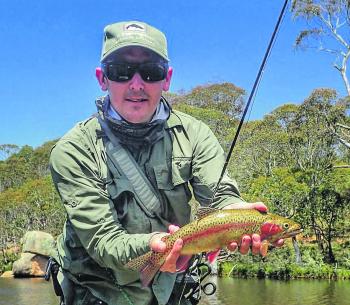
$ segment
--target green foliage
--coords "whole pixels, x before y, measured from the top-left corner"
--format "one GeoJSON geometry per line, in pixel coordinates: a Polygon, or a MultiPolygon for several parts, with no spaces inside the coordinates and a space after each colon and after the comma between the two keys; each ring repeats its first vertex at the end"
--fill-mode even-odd
{"type": "Polygon", "coordinates": [[[180,94],[167,94],[165,95],[168,101],[172,104],[173,108],[191,115],[196,118],[206,123],[216,135],[225,150],[228,150],[232,140],[232,136],[237,126],[237,118],[241,115],[243,104],[243,98],[245,94],[244,90],[230,83],[222,83],[220,84],[211,84],[196,87],[187,93],[183,92],[180,94]]]}
{"type": "Polygon", "coordinates": [[[15,262],[20,256],[19,254],[13,253],[7,254],[5,250],[3,249],[4,250],[0,252],[0,274],[6,271],[10,271],[12,270],[13,262],[15,262]]]}
{"type": "Polygon", "coordinates": [[[43,178],[33,180],[29,180],[21,186],[17,188],[12,188],[0,193],[0,229],[3,233],[0,237],[0,248],[6,248],[10,245],[17,244],[26,232],[30,230],[40,230],[45,231],[54,235],[58,235],[62,227],[65,216],[64,210],[56,191],[55,191],[50,175],[43,178]]]}
{"type": "Polygon", "coordinates": [[[343,265],[332,266],[324,263],[323,258],[318,249],[315,245],[309,244],[301,244],[300,247],[302,255],[302,264],[295,263],[295,255],[292,247],[288,244],[282,248],[273,250],[268,253],[267,257],[263,258],[248,255],[244,256],[237,253],[232,254],[230,259],[219,263],[218,273],[222,276],[241,277],[245,278],[254,277],[262,278],[285,279],[307,278],[320,279],[350,279],[350,271],[348,267],[343,265]]]}
{"type": "Polygon", "coordinates": [[[13,154],[18,152],[20,148],[16,145],[12,144],[0,144],[0,160],[2,160],[6,159],[13,154]]]}
{"type": "Polygon", "coordinates": [[[277,123],[269,120],[257,121],[246,124],[246,125],[240,137],[240,140],[237,146],[235,157],[232,162],[231,171],[234,172],[242,187],[244,192],[250,187],[250,181],[260,175],[269,176],[274,168],[288,163],[288,154],[282,153],[286,150],[288,138],[285,131],[282,130],[277,123]]]}
{"type": "Polygon", "coordinates": [[[271,210],[282,215],[293,215],[296,220],[302,223],[306,233],[316,235],[320,249],[328,262],[336,262],[332,249],[332,241],[343,234],[345,225],[344,219],[349,210],[349,191],[350,187],[347,169],[334,169],[334,165],[340,157],[338,136],[333,132],[338,123],[347,121],[346,112],[348,105],[337,98],[336,91],[328,89],[316,89],[300,106],[288,104],[280,107],[268,115],[261,121],[250,123],[242,138],[237,156],[234,160],[230,170],[235,173],[245,197],[251,201],[261,200],[268,204],[271,210]]]}
{"type": "Polygon", "coordinates": [[[23,146],[20,150],[17,146],[5,145],[5,149],[10,148],[12,152],[7,159],[0,162],[0,230],[2,233],[0,236],[0,249],[5,249],[17,243],[27,230],[43,230],[53,234],[57,235],[63,223],[64,217],[63,209],[50,177],[48,174],[48,163],[50,150],[56,141],[51,141],[34,150],[31,146],[23,146]]]}
{"type": "Polygon", "coordinates": [[[309,190],[308,186],[304,182],[299,182],[300,176],[300,172],[293,172],[287,168],[274,168],[270,176],[260,176],[252,180],[249,190],[249,193],[246,197],[252,201],[260,201],[268,203],[270,211],[283,216],[290,216],[295,215],[302,206],[305,198],[307,197],[309,190]]]}
{"type": "Polygon", "coordinates": [[[231,83],[220,83],[218,84],[209,84],[198,86],[193,89],[188,93],[184,93],[177,95],[167,95],[167,97],[171,102],[171,104],[185,104],[197,107],[202,109],[206,109],[219,111],[226,115],[230,116],[232,118],[238,118],[242,112],[243,104],[243,98],[246,92],[241,88],[237,87],[231,83]]]}
{"type": "Polygon", "coordinates": [[[44,144],[40,147],[34,150],[31,146],[23,146],[21,149],[17,148],[18,152],[13,153],[5,160],[0,162],[0,192],[10,188],[19,186],[29,179],[33,179],[42,177],[49,174],[48,166],[49,154],[53,145],[54,145],[56,141],[49,141],[44,144]]]}

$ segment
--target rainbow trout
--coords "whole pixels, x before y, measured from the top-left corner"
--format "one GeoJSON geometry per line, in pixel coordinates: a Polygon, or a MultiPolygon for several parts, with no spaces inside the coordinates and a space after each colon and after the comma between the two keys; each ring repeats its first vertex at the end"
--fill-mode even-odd
{"type": "Polygon", "coordinates": [[[289,219],[270,213],[263,213],[254,209],[236,210],[232,209],[220,210],[209,208],[201,208],[198,215],[198,219],[184,226],[174,233],[170,235],[166,236],[162,239],[167,245],[165,252],[161,253],[151,251],[141,256],[131,260],[126,265],[126,267],[140,272],[140,278],[143,286],[147,286],[151,281],[164,262],[172,247],[177,239],[183,239],[183,247],[180,255],[188,257],[198,253],[214,251],[226,247],[229,243],[235,241],[239,244],[244,234],[251,235],[255,232],[261,236],[261,240],[265,240],[271,243],[281,238],[293,237],[302,231],[299,224],[289,219]]]}

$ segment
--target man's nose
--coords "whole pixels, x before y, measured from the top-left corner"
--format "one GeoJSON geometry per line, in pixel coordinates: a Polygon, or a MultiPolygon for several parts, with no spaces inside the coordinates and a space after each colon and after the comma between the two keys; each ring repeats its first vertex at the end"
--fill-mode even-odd
{"type": "Polygon", "coordinates": [[[129,83],[129,86],[130,90],[137,91],[143,91],[144,89],[144,82],[139,73],[135,73],[129,83]]]}

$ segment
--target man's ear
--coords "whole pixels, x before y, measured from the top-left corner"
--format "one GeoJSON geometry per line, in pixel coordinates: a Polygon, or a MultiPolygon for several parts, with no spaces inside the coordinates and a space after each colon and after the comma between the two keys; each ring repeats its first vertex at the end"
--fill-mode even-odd
{"type": "Polygon", "coordinates": [[[108,89],[108,85],[107,80],[101,68],[102,67],[97,67],[95,71],[95,74],[99,84],[102,90],[105,91],[108,89]]]}
{"type": "Polygon", "coordinates": [[[168,91],[170,87],[171,80],[173,71],[173,69],[174,68],[170,67],[168,69],[167,75],[163,83],[163,91],[168,91]]]}

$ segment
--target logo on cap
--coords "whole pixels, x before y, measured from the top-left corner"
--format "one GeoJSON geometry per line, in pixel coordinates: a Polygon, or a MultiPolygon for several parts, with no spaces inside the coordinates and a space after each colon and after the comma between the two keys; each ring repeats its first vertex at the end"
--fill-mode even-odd
{"type": "Polygon", "coordinates": [[[143,25],[134,23],[130,23],[132,24],[126,24],[125,26],[125,30],[130,31],[145,31],[145,27],[143,25]]]}

